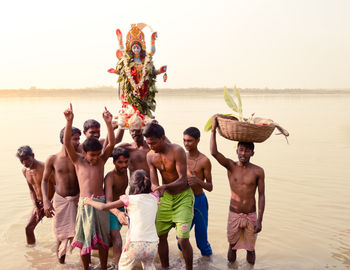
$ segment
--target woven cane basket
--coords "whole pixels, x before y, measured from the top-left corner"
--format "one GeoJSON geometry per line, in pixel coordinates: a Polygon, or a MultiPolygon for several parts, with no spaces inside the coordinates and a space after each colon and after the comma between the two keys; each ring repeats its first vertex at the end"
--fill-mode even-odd
{"type": "Polygon", "coordinates": [[[268,138],[269,138],[275,128],[275,124],[265,125],[261,125],[253,124],[246,122],[241,122],[236,118],[231,116],[219,115],[217,119],[218,120],[219,134],[227,139],[235,141],[250,142],[264,142],[268,138]]]}

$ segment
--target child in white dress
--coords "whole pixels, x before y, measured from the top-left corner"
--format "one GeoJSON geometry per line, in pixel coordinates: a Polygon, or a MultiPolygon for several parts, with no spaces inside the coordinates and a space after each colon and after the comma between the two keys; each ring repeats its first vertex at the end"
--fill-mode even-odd
{"type": "Polygon", "coordinates": [[[88,198],[85,199],[84,203],[92,206],[100,210],[106,210],[116,208],[125,207],[129,216],[129,229],[127,233],[127,237],[126,244],[124,248],[119,262],[118,269],[121,270],[132,269],[140,260],[144,269],[149,270],[155,270],[154,259],[157,253],[158,243],[159,239],[156,231],[155,222],[158,206],[159,199],[157,195],[151,192],[151,183],[144,170],[136,170],[130,178],[129,183],[130,188],[129,195],[122,195],[119,200],[108,203],[101,203],[88,198]]]}

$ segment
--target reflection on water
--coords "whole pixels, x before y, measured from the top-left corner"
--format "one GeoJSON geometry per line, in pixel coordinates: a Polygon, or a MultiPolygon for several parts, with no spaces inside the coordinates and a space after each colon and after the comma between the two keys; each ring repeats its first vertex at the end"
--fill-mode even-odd
{"type": "MultiPolygon", "coordinates": [[[[255,155],[251,161],[265,168],[266,180],[266,206],[262,231],[258,236],[256,248],[257,258],[254,268],[245,262],[245,251],[239,250],[237,262],[231,265],[226,260],[227,247],[226,232],[227,213],[230,195],[226,172],[209,154],[209,133],[202,132],[199,149],[211,159],[214,188],[213,192],[207,194],[210,207],[209,214],[209,238],[214,254],[211,258],[202,257],[196,247],[193,231],[190,239],[194,250],[194,269],[350,269],[350,213],[349,179],[350,129],[348,117],[350,113],[350,95],[242,95],[244,115],[248,115],[255,112],[257,116],[272,118],[290,132],[289,146],[282,136],[273,136],[263,144],[256,144],[255,155]]],[[[37,244],[33,247],[26,247],[25,242],[24,228],[32,206],[27,186],[21,172],[21,165],[15,157],[16,149],[21,145],[28,144],[32,146],[38,159],[44,161],[47,156],[60,151],[59,131],[65,124],[63,113],[69,102],[73,103],[75,113],[74,126],[81,127],[85,119],[94,118],[103,123],[101,114],[105,105],[115,113],[119,102],[113,97],[80,98],[75,96],[48,98],[44,97],[30,98],[0,98],[0,112],[2,116],[2,134],[5,134],[6,143],[2,144],[1,164],[5,164],[0,171],[0,241],[2,269],[78,269],[80,265],[79,250],[75,249],[72,254],[68,254],[66,266],[56,264],[55,243],[51,230],[51,220],[45,219],[36,229],[37,244]]],[[[190,126],[197,126],[202,130],[208,118],[215,113],[230,113],[221,95],[214,94],[202,95],[198,94],[185,96],[173,95],[158,95],[156,117],[164,127],[167,135],[172,142],[182,145],[182,131],[190,126]]],[[[181,253],[177,250],[174,230],[169,235],[170,261],[171,269],[185,269],[181,253]]],[[[236,160],[235,143],[218,136],[218,148],[226,156],[236,160]]],[[[110,160],[106,166],[106,172],[114,167],[110,160]]],[[[93,254],[94,265],[98,263],[97,255],[93,254]]],[[[106,135],[106,128],[102,126],[102,136],[106,135]]],[[[131,137],[127,134],[124,141],[131,141],[131,137]]],[[[155,263],[160,270],[159,258],[155,263]]],[[[122,228],[122,234],[124,238],[126,229],[122,228]]]]}
{"type": "Polygon", "coordinates": [[[337,245],[333,247],[334,251],[332,253],[332,257],[341,262],[346,266],[349,268],[350,264],[350,229],[349,229],[342,232],[341,232],[335,236],[336,241],[338,245],[337,245]]]}

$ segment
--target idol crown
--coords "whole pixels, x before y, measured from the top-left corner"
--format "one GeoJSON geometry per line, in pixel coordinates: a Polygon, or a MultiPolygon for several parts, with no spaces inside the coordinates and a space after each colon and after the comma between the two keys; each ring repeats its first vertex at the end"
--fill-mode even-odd
{"type": "Polygon", "coordinates": [[[143,23],[139,23],[137,24],[133,24],[131,25],[131,29],[128,33],[126,37],[126,50],[131,50],[131,46],[136,42],[138,42],[140,43],[143,50],[146,50],[146,46],[145,41],[144,34],[142,31],[143,28],[148,25],[143,23]]]}

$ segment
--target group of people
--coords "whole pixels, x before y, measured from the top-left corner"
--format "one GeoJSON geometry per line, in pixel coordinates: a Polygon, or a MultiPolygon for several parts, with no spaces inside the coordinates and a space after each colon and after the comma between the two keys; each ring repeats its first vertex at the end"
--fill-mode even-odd
{"type": "MultiPolygon", "coordinates": [[[[72,105],[64,113],[67,125],[60,131],[61,151],[49,157],[45,163],[37,161],[30,146],[22,146],[17,151],[17,157],[24,166],[22,172],[27,181],[34,207],[25,231],[28,244],[35,244],[34,229],[43,217],[53,218],[53,228],[57,241],[57,255],[59,263],[65,263],[66,251],[74,247],[80,248],[81,261],[84,269],[89,269],[92,249],[98,249],[101,269],[107,269],[108,250],[112,244],[114,261],[118,269],[131,269],[140,261],[144,269],[155,269],[154,259],[158,251],[162,268],[169,268],[168,232],[175,226],[178,247],[182,252],[187,270],[193,268],[193,251],[189,239],[191,230],[194,225],[197,246],[203,256],[212,256],[212,249],[207,237],[208,219],[208,202],[204,190],[213,191],[210,159],[198,150],[200,131],[194,127],[187,128],[183,133],[183,141],[187,152],[180,146],[169,141],[162,126],[153,121],[142,128],[141,123],[136,121],[128,124],[133,143],[122,143],[124,129],[118,127],[112,120],[112,115],[106,108],[102,115],[107,127],[108,133],[106,139],[100,139],[100,123],[90,119],[84,123],[83,130],[86,140],[80,145],[81,130],[72,126],[74,117],[72,105]],[[113,170],[104,175],[104,164],[112,156],[114,166],[113,170]],[[120,233],[123,224],[129,226],[124,247],[120,233]],[[129,185],[129,195],[124,194],[129,185]],[[162,184],[158,178],[158,172],[162,179],[162,184]]],[[[217,150],[216,137],[217,119],[214,115],[210,144],[211,155],[227,170],[231,193],[227,229],[227,234],[229,245],[227,257],[230,262],[236,261],[236,249],[247,249],[247,262],[255,264],[255,244],[257,233],[261,231],[265,202],[263,169],[251,163],[250,159],[254,153],[254,143],[239,142],[237,148],[238,162],[229,159],[217,150]],[[257,214],[255,197],[256,189],[259,196],[257,214]]]]}

